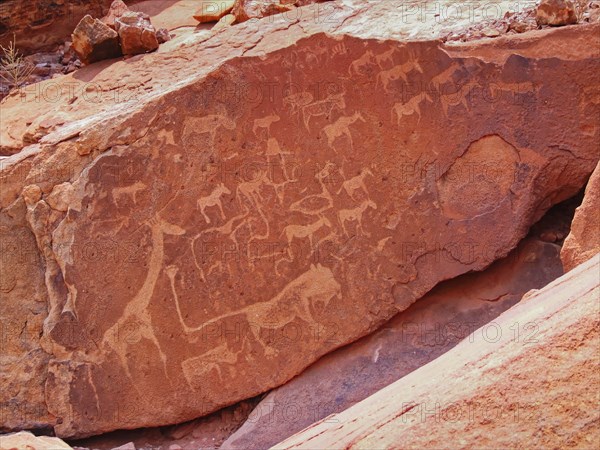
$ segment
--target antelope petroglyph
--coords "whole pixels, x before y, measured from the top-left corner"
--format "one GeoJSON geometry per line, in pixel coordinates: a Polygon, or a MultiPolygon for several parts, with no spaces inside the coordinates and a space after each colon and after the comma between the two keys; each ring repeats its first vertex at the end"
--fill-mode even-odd
{"type": "Polygon", "coordinates": [[[224,211],[222,205],[221,196],[231,194],[231,192],[222,182],[207,196],[201,198],[197,200],[197,206],[199,207],[204,218],[207,223],[211,223],[210,219],[205,212],[206,208],[214,206],[218,206],[221,214],[221,217],[224,221],[225,217],[224,211]]]}
{"type": "Polygon", "coordinates": [[[420,103],[425,100],[433,102],[432,98],[425,92],[413,97],[406,102],[400,103],[395,103],[392,109],[391,113],[391,117],[392,123],[394,120],[394,116],[396,116],[396,124],[399,125],[403,116],[408,115],[406,116],[416,113],[418,117],[418,123],[421,119],[420,103]]]}
{"type": "Polygon", "coordinates": [[[285,227],[281,234],[282,237],[285,233],[288,244],[288,251],[294,238],[302,239],[307,238],[309,239],[311,250],[313,247],[313,237],[314,233],[324,226],[331,228],[332,226],[330,222],[327,218],[323,217],[313,223],[306,225],[300,225],[292,224],[285,227]]]}
{"type": "Polygon", "coordinates": [[[393,62],[393,56],[397,49],[393,47],[388,50],[380,54],[375,56],[375,60],[377,65],[382,69],[383,69],[383,64],[389,62],[393,62]]]}
{"type": "Polygon", "coordinates": [[[368,198],[369,197],[369,193],[364,180],[368,176],[373,176],[372,172],[368,168],[364,168],[360,173],[360,174],[350,179],[343,182],[341,187],[337,193],[338,195],[344,190],[353,200],[355,191],[362,190],[368,198]]]}
{"type": "Polygon", "coordinates": [[[406,83],[408,73],[415,70],[423,74],[423,70],[417,60],[410,59],[404,63],[395,66],[390,69],[381,71],[377,76],[376,81],[376,87],[381,83],[385,91],[388,91],[389,83],[396,80],[401,79],[406,83]]]}
{"type": "Polygon", "coordinates": [[[345,136],[347,137],[350,143],[351,148],[353,149],[353,142],[352,135],[350,131],[349,126],[353,124],[358,120],[365,122],[365,120],[361,114],[358,112],[350,116],[343,116],[339,118],[332,124],[327,125],[323,129],[328,141],[328,145],[333,149],[333,143],[338,137],[345,136]]]}
{"type": "Polygon", "coordinates": [[[338,211],[338,217],[343,229],[344,233],[348,236],[348,232],[346,228],[346,222],[357,222],[356,228],[361,234],[365,234],[362,225],[362,217],[364,213],[368,208],[377,209],[376,205],[373,201],[369,200],[365,200],[362,204],[352,209],[346,209],[338,211]]]}
{"type": "Polygon", "coordinates": [[[253,127],[253,131],[254,135],[258,137],[258,130],[262,129],[266,129],[267,136],[270,136],[270,128],[272,124],[280,120],[280,116],[276,115],[270,115],[265,117],[254,120],[253,127]]]}
{"type": "Polygon", "coordinates": [[[327,98],[326,99],[314,102],[307,105],[302,108],[303,121],[307,130],[309,130],[310,121],[312,117],[329,116],[333,110],[338,110],[342,111],[345,107],[345,102],[343,94],[334,94],[327,98]]]}
{"type": "Polygon", "coordinates": [[[183,135],[187,137],[193,133],[201,134],[205,133],[209,133],[211,143],[214,143],[215,138],[219,128],[222,127],[231,130],[235,129],[236,125],[232,120],[223,115],[216,114],[213,114],[201,117],[189,117],[185,118],[183,135]]]}
{"type": "Polygon", "coordinates": [[[361,68],[366,67],[372,64],[373,59],[375,56],[371,50],[367,50],[365,54],[364,54],[359,58],[351,63],[348,69],[348,74],[352,76],[353,75],[361,75],[361,68]]]}

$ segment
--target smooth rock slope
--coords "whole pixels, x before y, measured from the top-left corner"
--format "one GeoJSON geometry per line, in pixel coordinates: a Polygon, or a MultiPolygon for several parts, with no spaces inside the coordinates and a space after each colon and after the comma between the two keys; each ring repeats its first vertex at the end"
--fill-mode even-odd
{"type": "Polygon", "coordinates": [[[539,448],[597,448],[600,444],[599,415],[597,404],[600,381],[599,336],[600,254],[591,259],[501,315],[498,319],[475,332],[473,341],[466,339],[449,352],[343,412],[332,415],[272,448],[277,449],[302,449],[397,448],[399,444],[404,448],[512,448],[524,445],[539,448]]]}

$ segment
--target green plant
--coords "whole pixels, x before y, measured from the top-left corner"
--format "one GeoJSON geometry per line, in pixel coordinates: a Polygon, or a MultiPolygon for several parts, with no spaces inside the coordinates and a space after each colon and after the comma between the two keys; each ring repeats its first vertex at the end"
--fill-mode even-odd
{"type": "Polygon", "coordinates": [[[19,52],[16,47],[14,36],[13,39],[6,48],[0,44],[0,49],[4,55],[0,60],[0,78],[6,82],[9,86],[9,88],[19,86],[30,76],[34,69],[33,64],[27,62],[19,52]]]}

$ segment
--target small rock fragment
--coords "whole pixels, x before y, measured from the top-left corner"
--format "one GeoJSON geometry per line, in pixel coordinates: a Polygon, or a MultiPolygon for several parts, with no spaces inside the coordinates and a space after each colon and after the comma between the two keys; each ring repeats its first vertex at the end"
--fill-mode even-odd
{"type": "Polygon", "coordinates": [[[150,52],[156,50],[159,45],[156,35],[156,31],[150,21],[149,16],[143,13],[128,11],[115,20],[115,26],[121,42],[121,47],[124,55],[135,55],[150,52]]]}
{"type": "Polygon", "coordinates": [[[539,25],[544,25],[559,26],[577,23],[577,16],[573,2],[570,0],[542,0],[536,11],[536,20],[539,25]]]}
{"type": "Polygon", "coordinates": [[[171,36],[169,30],[165,28],[161,28],[156,31],[156,37],[158,41],[159,44],[161,44],[171,40],[171,36]]]}

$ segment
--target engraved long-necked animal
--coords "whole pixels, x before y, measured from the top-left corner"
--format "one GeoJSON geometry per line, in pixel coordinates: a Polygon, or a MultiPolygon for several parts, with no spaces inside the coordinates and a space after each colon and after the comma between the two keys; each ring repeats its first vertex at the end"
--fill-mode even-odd
{"type": "Polygon", "coordinates": [[[337,138],[345,135],[348,139],[350,143],[351,148],[353,149],[353,142],[352,135],[350,131],[349,126],[353,124],[358,120],[365,122],[365,120],[360,112],[356,112],[351,116],[343,116],[339,118],[332,124],[326,125],[323,129],[328,141],[328,145],[333,149],[333,143],[337,138]]]}

